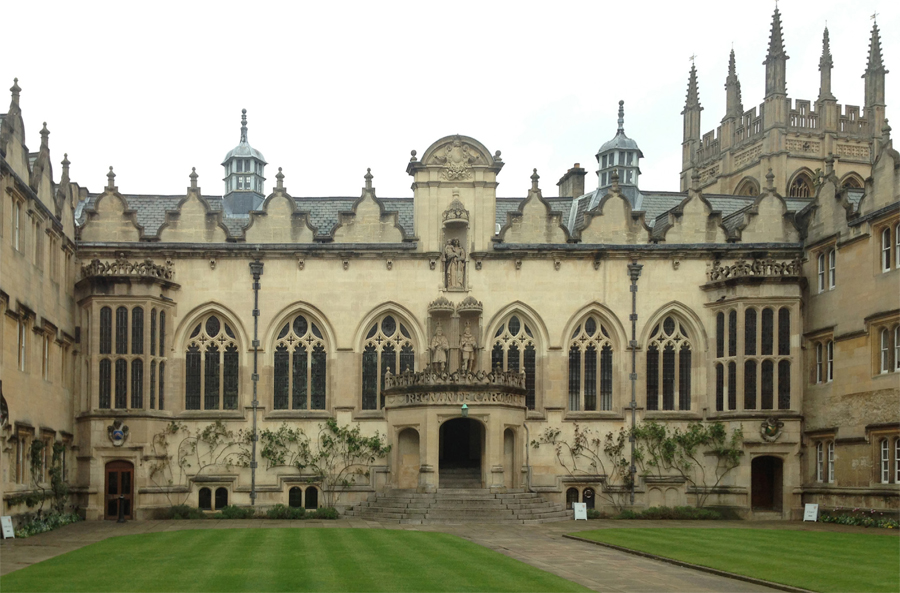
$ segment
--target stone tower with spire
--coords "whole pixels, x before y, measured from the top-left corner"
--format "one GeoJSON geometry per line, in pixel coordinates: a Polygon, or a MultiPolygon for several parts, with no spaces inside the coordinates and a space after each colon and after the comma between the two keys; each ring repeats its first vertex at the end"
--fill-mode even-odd
{"type": "Polygon", "coordinates": [[[765,58],[765,96],[761,104],[746,111],[743,106],[734,50],[732,49],[725,83],[726,97],[726,113],[717,129],[701,134],[698,74],[693,63],[689,74],[687,99],[682,113],[684,120],[683,160],[680,189],[685,190],[690,186],[692,176],[697,175],[704,193],[754,196],[766,182],[766,177],[771,169],[777,192],[786,197],[804,197],[813,195],[821,173],[833,170],[845,187],[861,187],[870,173],[885,125],[885,69],[882,59],[879,29],[876,22],[872,28],[867,69],[863,75],[865,83],[865,106],[840,105],[833,93],[831,84],[833,63],[828,28],[824,30],[819,64],[820,86],[817,100],[791,99],[787,93],[787,55],[780,11],[776,8],[772,17],[768,48],[765,58]]]}
{"type": "Polygon", "coordinates": [[[265,197],[264,186],[265,179],[264,172],[266,162],[261,152],[251,147],[248,141],[247,110],[243,108],[242,113],[240,142],[236,147],[229,151],[223,161],[225,189],[224,198],[226,213],[230,215],[245,216],[251,211],[259,209],[265,197]]]}

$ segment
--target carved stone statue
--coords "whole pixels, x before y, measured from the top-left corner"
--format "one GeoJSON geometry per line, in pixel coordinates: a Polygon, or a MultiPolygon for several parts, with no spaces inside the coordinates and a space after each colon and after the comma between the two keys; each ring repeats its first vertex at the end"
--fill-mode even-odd
{"type": "Polygon", "coordinates": [[[446,336],[444,336],[441,324],[438,323],[430,345],[432,369],[438,372],[443,372],[446,366],[449,347],[449,342],[446,336]]]}
{"type": "Polygon", "coordinates": [[[460,348],[462,360],[461,370],[465,372],[475,372],[477,343],[475,336],[472,335],[469,323],[467,321],[463,335],[460,338],[460,348]]]}
{"type": "Polygon", "coordinates": [[[456,288],[464,288],[466,259],[466,252],[464,248],[460,243],[458,239],[447,240],[442,257],[444,265],[446,284],[447,289],[456,288]]]}

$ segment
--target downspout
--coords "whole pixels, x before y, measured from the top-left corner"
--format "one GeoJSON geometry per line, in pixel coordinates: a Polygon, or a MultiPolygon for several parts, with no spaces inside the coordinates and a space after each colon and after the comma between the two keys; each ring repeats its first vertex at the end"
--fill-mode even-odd
{"type": "Polygon", "coordinates": [[[260,286],[260,278],[263,272],[264,263],[257,259],[249,264],[253,278],[252,288],[254,292],[254,307],[252,313],[254,321],[254,331],[252,344],[253,350],[253,373],[251,377],[253,385],[252,416],[252,433],[251,437],[252,447],[252,454],[250,466],[251,470],[251,487],[250,492],[251,506],[255,506],[257,495],[255,486],[257,463],[256,459],[258,435],[257,430],[257,417],[258,407],[257,390],[259,378],[258,371],[258,352],[259,348],[258,329],[258,321],[259,313],[258,302],[260,286]]]}
{"type": "Polygon", "coordinates": [[[636,383],[637,379],[636,366],[636,352],[637,348],[636,331],[637,314],[636,309],[637,281],[641,273],[642,265],[632,261],[628,266],[628,271],[631,282],[630,290],[632,294],[632,311],[630,316],[631,324],[631,340],[629,344],[631,351],[631,372],[630,376],[631,388],[631,433],[629,438],[631,451],[630,472],[631,477],[630,492],[630,503],[633,507],[635,500],[636,469],[635,458],[635,439],[634,432],[636,424],[636,383]]]}

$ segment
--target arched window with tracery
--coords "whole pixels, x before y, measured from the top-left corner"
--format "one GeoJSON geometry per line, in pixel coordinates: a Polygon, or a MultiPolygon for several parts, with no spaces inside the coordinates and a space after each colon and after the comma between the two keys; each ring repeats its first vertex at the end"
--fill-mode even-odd
{"type": "Polygon", "coordinates": [[[196,324],[191,332],[186,346],[185,365],[185,410],[236,410],[238,403],[239,352],[235,331],[217,315],[213,314],[206,317],[196,324]]]}
{"type": "Polygon", "coordinates": [[[273,408],[277,410],[325,410],[327,375],[326,369],[327,357],[324,338],[322,332],[314,321],[301,314],[288,321],[281,329],[276,339],[274,354],[274,397],[273,408]]]}
{"type": "Polygon", "coordinates": [[[801,197],[803,198],[810,197],[814,194],[812,180],[807,173],[803,172],[796,176],[789,186],[788,196],[793,197],[801,197]]]}
{"type": "Polygon", "coordinates": [[[499,326],[492,341],[491,358],[491,368],[507,371],[524,371],[526,376],[526,407],[534,410],[536,403],[536,344],[533,329],[515,313],[499,326]]]}
{"type": "Polygon", "coordinates": [[[733,195],[744,196],[750,196],[754,197],[759,195],[759,187],[757,182],[754,179],[746,178],[740,182],[733,195]]]}
{"type": "Polygon", "coordinates": [[[569,373],[568,377],[569,411],[608,411],[612,409],[613,378],[613,349],[609,332],[598,317],[592,315],[583,320],[574,330],[569,343],[569,373]]]}
{"type": "Polygon", "coordinates": [[[389,369],[393,375],[407,370],[415,371],[415,345],[407,325],[392,314],[384,314],[372,324],[366,334],[363,346],[362,365],[362,410],[382,409],[384,405],[384,376],[389,369]]]}
{"type": "Polygon", "coordinates": [[[689,410],[691,406],[691,388],[692,346],[688,329],[676,316],[669,315],[651,331],[647,349],[647,393],[646,410],[689,410]]]}

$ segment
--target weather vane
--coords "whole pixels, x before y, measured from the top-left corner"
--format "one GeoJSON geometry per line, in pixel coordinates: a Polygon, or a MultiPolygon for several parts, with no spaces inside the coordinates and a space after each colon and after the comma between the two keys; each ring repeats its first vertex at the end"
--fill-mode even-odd
{"type": "Polygon", "coordinates": [[[694,54],[689,58],[692,63],[694,63],[696,56],[697,58],[696,54],[694,54]]]}
{"type": "Polygon", "coordinates": [[[873,13],[870,18],[877,21],[877,17],[879,13],[877,11],[873,13]]]}

